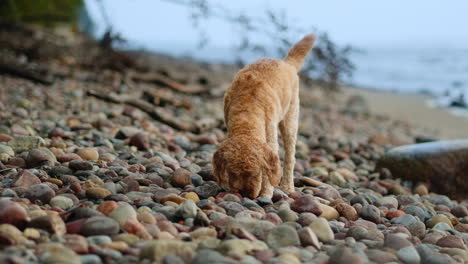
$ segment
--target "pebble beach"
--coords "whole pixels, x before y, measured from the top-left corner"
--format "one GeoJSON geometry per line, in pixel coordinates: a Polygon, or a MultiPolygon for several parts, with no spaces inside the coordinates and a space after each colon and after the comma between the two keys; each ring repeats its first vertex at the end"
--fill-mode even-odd
{"type": "Polygon", "coordinates": [[[295,170],[295,192],[287,193],[275,188],[273,198],[250,199],[221,189],[215,182],[212,174],[211,159],[216,147],[225,137],[222,112],[222,95],[237,70],[231,66],[199,63],[157,55],[133,55],[145,66],[190,89],[175,92],[170,82],[153,81],[111,69],[94,69],[79,67],[73,62],[80,60],[70,55],[60,60],[50,60],[48,65],[57,75],[52,85],[44,85],[10,75],[0,75],[0,263],[84,263],[89,264],[112,263],[163,263],[168,264],[241,263],[245,264],[314,263],[346,264],[369,263],[468,263],[468,201],[451,199],[449,195],[434,193],[424,184],[395,179],[387,169],[376,170],[376,162],[390,148],[438,136],[434,131],[421,128],[410,123],[372,112],[362,97],[352,95],[336,100],[313,85],[302,85],[301,90],[301,111],[295,170]],[[135,99],[142,100],[162,113],[152,114],[135,99]]]}

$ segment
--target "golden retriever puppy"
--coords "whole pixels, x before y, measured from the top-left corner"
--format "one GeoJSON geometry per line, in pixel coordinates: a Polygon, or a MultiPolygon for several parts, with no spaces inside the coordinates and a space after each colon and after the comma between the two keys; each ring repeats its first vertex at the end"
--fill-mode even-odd
{"type": "Polygon", "coordinates": [[[308,35],[292,47],[285,59],[262,59],[251,64],[239,71],[224,96],[224,117],[228,132],[227,138],[220,146],[213,156],[213,173],[216,180],[221,187],[233,192],[238,192],[250,198],[263,197],[271,197],[273,193],[273,188],[278,186],[285,191],[294,191],[293,174],[295,159],[295,148],[297,136],[299,109],[299,78],[297,73],[300,69],[307,54],[313,47],[315,40],[315,35],[308,35]],[[282,174],[278,151],[278,127],[282,136],[285,150],[284,167],[282,174]]]}

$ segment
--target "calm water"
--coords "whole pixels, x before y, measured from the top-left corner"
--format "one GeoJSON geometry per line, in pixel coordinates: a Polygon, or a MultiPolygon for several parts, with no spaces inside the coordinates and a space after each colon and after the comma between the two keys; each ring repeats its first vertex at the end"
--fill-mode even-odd
{"type": "Polygon", "coordinates": [[[354,76],[350,81],[355,84],[361,86],[387,90],[393,90],[401,92],[419,92],[423,91],[440,96],[448,92],[454,95],[461,91],[468,90],[468,49],[448,49],[436,48],[432,49],[428,48],[421,49],[411,48],[382,49],[372,48],[353,55],[353,60],[357,66],[354,76]]]}

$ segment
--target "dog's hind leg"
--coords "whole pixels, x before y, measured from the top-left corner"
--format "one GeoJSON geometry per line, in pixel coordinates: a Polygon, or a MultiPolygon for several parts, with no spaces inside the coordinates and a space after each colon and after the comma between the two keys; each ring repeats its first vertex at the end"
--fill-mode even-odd
{"type": "Polygon", "coordinates": [[[295,162],[295,149],[297,137],[298,128],[299,106],[299,101],[297,97],[291,105],[283,120],[279,123],[279,127],[282,135],[284,148],[285,150],[283,175],[280,182],[280,188],[286,191],[290,192],[294,191],[294,184],[293,177],[295,162]]]}

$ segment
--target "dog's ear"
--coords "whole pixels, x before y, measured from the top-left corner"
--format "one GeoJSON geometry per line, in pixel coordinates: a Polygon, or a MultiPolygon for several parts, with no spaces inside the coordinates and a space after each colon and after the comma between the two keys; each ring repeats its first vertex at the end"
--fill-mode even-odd
{"type": "Polygon", "coordinates": [[[280,161],[278,155],[272,151],[269,147],[266,147],[264,158],[263,174],[264,173],[269,176],[268,177],[271,185],[275,187],[277,187],[280,181],[281,177],[281,170],[280,161]]]}
{"type": "Polygon", "coordinates": [[[229,179],[227,178],[226,167],[227,169],[227,164],[226,160],[224,156],[224,152],[223,147],[222,147],[217,150],[213,156],[212,164],[213,168],[213,175],[217,183],[223,188],[229,187],[228,186],[229,179]]]}

